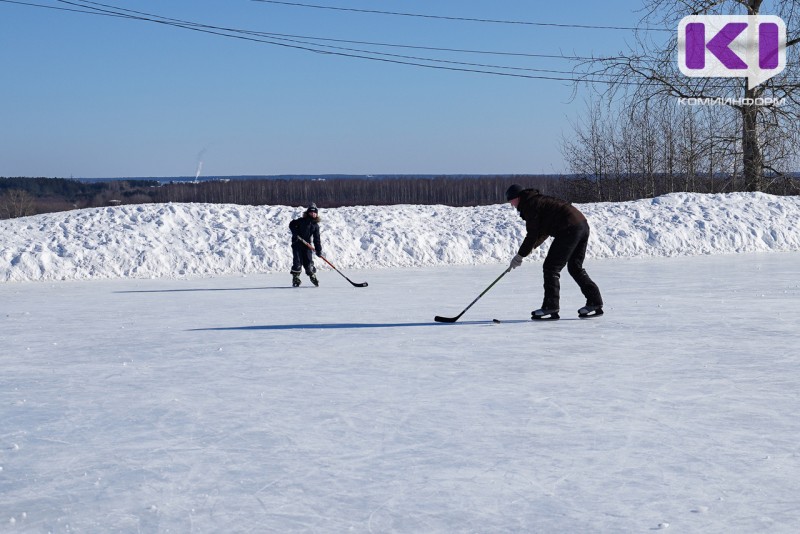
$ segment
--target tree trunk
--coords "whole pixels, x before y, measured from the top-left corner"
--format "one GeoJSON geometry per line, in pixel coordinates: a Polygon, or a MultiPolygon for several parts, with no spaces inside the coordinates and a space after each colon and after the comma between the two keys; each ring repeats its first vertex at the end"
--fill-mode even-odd
{"type": "MultiPolygon", "coordinates": [[[[754,103],[746,103],[741,107],[742,119],[743,176],[746,191],[762,191],[764,183],[763,154],[759,141],[758,126],[759,106],[754,103]]],[[[745,102],[754,102],[756,97],[761,95],[757,87],[745,90],[745,102]]]]}

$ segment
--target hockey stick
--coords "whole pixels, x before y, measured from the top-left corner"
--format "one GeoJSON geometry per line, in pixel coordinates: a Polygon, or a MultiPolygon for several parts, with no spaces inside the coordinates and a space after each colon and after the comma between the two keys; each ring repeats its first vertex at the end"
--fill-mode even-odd
{"type": "MultiPolygon", "coordinates": [[[[365,282],[361,283],[356,283],[351,280],[347,277],[340,271],[329,261],[323,256],[319,255],[320,258],[324,261],[339,274],[346,279],[349,283],[355,287],[367,287],[369,283],[365,282]]],[[[305,244],[309,249],[313,251],[315,250],[313,246],[302,238],[298,236],[298,240],[305,244]]]]}
{"type": "Polygon", "coordinates": [[[508,268],[496,279],[476,298],[459,314],[455,317],[447,317],[435,316],[434,320],[437,322],[454,323],[471,307],[501,279],[505,275],[510,272],[511,268],[508,268]]]}

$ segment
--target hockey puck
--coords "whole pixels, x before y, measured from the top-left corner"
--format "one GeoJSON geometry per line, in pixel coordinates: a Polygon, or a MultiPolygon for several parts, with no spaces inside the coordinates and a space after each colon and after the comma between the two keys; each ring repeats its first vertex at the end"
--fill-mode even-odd
{"type": "Polygon", "coordinates": [[[501,323],[501,321],[500,320],[495,318],[496,319],[492,319],[493,323],[501,323]]]}

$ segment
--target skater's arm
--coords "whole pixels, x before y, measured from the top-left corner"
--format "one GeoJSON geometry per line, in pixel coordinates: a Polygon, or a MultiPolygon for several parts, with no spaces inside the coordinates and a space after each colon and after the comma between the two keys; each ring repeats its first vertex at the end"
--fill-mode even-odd
{"type": "Polygon", "coordinates": [[[320,233],[318,225],[314,230],[313,235],[313,239],[315,250],[317,256],[322,256],[322,251],[320,233]]]}
{"type": "Polygon", "coordinates": [[[548,235],[546,234],[542,235],[540,232],[540,226],[537,220],[534,219],[526,222],[526,227],[527,233],[519,249],[518,254],[523,257],[527,257],[533,250],[537,248],[547,239],[548,235]]]}

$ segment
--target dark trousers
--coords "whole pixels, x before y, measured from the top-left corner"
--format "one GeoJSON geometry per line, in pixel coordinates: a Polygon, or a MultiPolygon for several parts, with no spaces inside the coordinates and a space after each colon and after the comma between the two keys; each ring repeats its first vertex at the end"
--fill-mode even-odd
{"type": "Polygon", "coordinates": [[[588,222],[584,222],[568,228],[555,237],[549,249],[543,265],[544,283],[544,290],[543,309],[559,309],[560,295],[560,273],[566,265],[569,273],[579,286],[588,303],[594,305],[601,305],[603,301],[598,287],[592,280],[583,267],[590,231],[588,222]]]}
{"type": "Polygon", "coordinates": [[[310,276],[312,274],[316,272],[313,260],[314,252],[303,244],[292,246],[293,262],[291,270],[291,274],[298,275],[301,273],[301,268],[305,270],[306,274],[310,276]]]}

